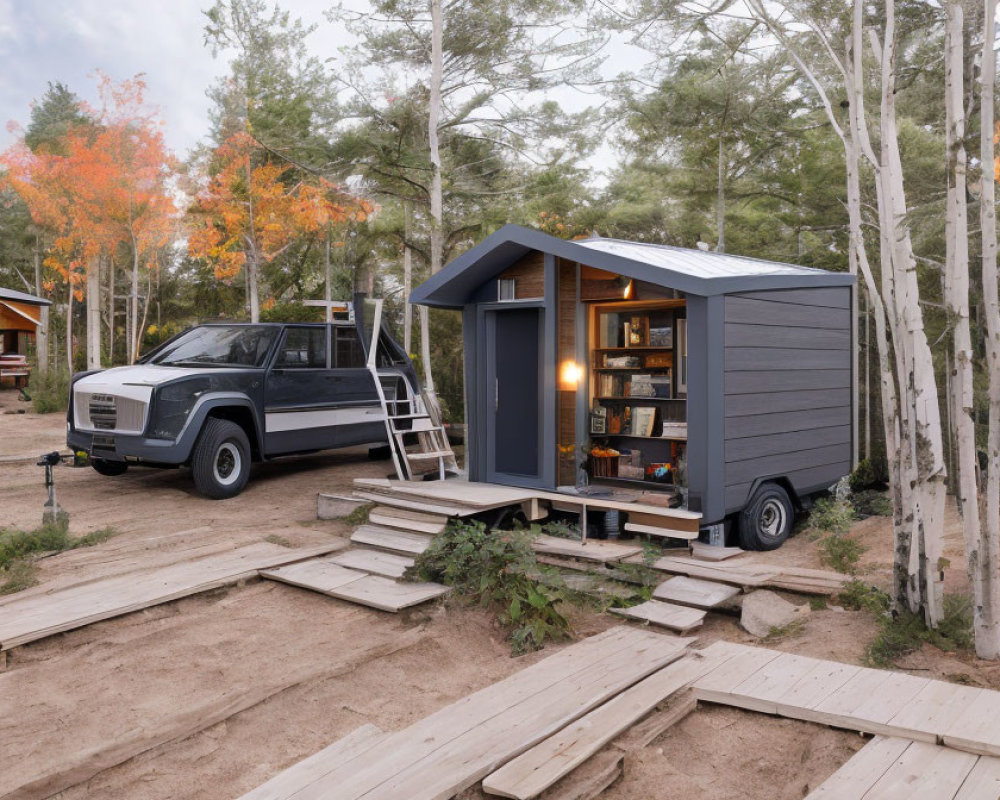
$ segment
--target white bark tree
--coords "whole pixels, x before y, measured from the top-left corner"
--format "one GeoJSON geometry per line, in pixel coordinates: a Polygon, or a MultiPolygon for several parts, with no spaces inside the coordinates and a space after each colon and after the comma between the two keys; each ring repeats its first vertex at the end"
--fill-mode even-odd
{"type": "Polygon", "coordinates": [[[1000,577],[997,573],[1000,568],[1000,298],[998,294],[997,235],[995,192],[996,172],[995,131],[996,127],[994,103],[996,73],[995,30],[997,0],[984,0],[984,17],[981,65],[981,92],[980,153],[983,173],[980,201],[980,220],[982,232],[982,276],[986,331],[985,343],[989,401],[986,487],[982,496],[981,539],[975,562],[970,558],[969,568],[974,587],[978,585],[981,595],[974,609],[974,626],[977,655],[983,658],[1000,659],[1000,577]]]}

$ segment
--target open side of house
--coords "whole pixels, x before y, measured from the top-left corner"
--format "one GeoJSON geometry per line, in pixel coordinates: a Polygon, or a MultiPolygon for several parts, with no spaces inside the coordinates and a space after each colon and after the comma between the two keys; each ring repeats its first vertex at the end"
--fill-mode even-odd
{"type": "MultiPolygon", "coordinates": [[[[469,481],[686,508],[701,515],[702,528],[732,523],[742,512],[741,543],[763,549],[780,544],[791,525],[793,510],[811,494],[827,488],[852,469],[853,433],[851,315],[853,276],[717,253],[599,238],[568,241],[509,224],[458,258],[412,293],[412,303],[463,311],[469,481]]],[[[627,520],[634,532],[654,523],[638,511],[627,520]]]]}

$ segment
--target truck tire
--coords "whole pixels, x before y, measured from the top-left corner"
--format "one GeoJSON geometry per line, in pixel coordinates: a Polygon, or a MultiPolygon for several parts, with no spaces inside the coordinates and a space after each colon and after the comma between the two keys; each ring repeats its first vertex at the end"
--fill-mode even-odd
{"type": "Polygon", "coordinates": [[[765,551],[777,549],[785,542],[791,532],[794,520],[794,510],[787,492],[777,483],[768,482],[760,485],[739,515],[738,526],[739,545],[745,550],[765,551]]]}
{"type": "Polygon", "coordinates": [[[92,458],[90,464],[100,475],[112,477],[124,474],[127,470],[129,465],[123,461],[114,461],[98,458],[92,458]]]}
{"type": "Polygon", "coordinates": [[[200,494],[213,499],[224,499],[234,497],[242,491],[248,481],[251,463],[250,445],[246,434],[240,426],[228,420],[210,418],[205,421],[192,454],[191,467],[195,486],[200,494]]]}

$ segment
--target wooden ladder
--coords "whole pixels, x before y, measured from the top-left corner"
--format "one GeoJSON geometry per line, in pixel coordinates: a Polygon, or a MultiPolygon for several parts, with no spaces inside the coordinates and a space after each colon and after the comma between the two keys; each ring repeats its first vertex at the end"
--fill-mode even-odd
{"type": "Polygon", "coordinates": [[[459,467],[440,417],[440,412],[436,400],[423,389],[415,393],[406,375],[397,370],[387,369],[380,371],[377,365],[377,346],[379,333],[381,329],[382,301],[377,299],[373,323],[373,340],[370,344],[367,367],[372,376],[383,414],[391,455],[399,479],[409,481],[421,478],[427,471],[426,466],[435,462],[439,478],[443,480],[448,472],[458,473],[459,467]],[[405,437],[409,435],[415,435],[419,449],[413,451],[407,450],[405,437]],[[397,391],[399,386],[404,387],[402,398],[397,391]]]}

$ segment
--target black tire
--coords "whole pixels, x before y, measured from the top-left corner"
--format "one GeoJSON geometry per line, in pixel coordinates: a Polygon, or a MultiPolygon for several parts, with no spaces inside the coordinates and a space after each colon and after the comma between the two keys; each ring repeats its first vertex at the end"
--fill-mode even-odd
{"type": "Polygon", "coordinates": [[[784,488],[775,483],[765,483],[759,486],[739,515],[738,526],[739,545],[746,550],[765,551],[777,549],[786,541],[791,532],[794,521],[794,511],[790,498],[784,488]]]}
{"type": "Polygon", "coordinates": [[[192,454],[191,466],[195,487],[200,494],[213,499],[224,499],[236,496],[243,490],[249,478],[251,462],[251,452],[248,437],[240,426],[228,420],[209,418],[204,424],[192,454]]]}
{"type": "Polygon", "coordinates": [[[92,458],[90,464],[101,475],[111,477],[122,475],[127,471],[129,465],[125,462],[121,461],[114,461],[97,458],[92,458]]]}

